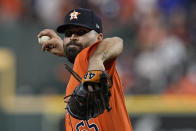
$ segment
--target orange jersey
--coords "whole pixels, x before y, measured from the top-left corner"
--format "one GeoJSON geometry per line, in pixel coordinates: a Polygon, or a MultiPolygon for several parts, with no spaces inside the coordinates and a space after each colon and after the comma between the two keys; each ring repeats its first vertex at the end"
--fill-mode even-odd
{"type": "MultiPolygon", "coordinates": [[[[128,114],[126,109],[122,87],[115,65],[116,65],[116,59],[110,63],[106,65],[105,66],[106,72],[111,76],[112,76],[113,81],[113,85],[111,89],[110,107],[113,109],[109,112],[107,112],[107,110],[102,114],[98,116],[87,121],[83,120],[79,120],[72,117],[67,113],[66,112],[65,121],[66,131],[72,131],[72,127],[74,131],[132,131],[132,128],[128,114]]],[[[97,47],[99,43],[100,42],[97,42],[92,45],[82,50],[76,57],[73,69],[80,77],[82,77],[86,74],[88,67],[88,62],[89,58],[93,53],[97,47]]],[[[72,93],[77,85],[79,85],[79,82],[72,76],[71,75],[66,91],[66,96],[72,94],[72,93]]]]}

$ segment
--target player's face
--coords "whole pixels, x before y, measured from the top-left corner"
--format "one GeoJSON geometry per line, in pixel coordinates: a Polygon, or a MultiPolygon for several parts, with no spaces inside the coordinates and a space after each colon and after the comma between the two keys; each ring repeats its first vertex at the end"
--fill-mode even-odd
{"type": "Polygon", "coordinates": [[[64,34],[65,34],[64,41],[64,48],[67,57],[70,62],[74,63],[75,58],[80,51],[87,47],[91,44],[98,40],[100,38],[97,36],[101,35],[96,32],[97,31],[91,30],[83,27],[79,27],[73,26],[67,29],[66,30],[64,34]]]}

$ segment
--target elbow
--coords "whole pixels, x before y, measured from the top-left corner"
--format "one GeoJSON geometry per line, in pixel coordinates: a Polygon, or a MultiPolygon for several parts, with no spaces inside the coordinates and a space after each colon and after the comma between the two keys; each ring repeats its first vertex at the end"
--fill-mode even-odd
{"type": "Polygon", "coordinates": [[[123,39],[119,37],[114,37],[112,38],[113,40],[113,46],[114,46],[116,50],[116,54],[117,56],[120,55],[123,50],[123,39]]]}

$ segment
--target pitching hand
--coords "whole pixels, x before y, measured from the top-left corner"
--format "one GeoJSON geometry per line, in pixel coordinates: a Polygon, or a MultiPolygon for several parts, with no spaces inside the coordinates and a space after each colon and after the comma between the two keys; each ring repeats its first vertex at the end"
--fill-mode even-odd
{"type": "Polygon", "coordinates": [[[42,49],[43,51],[47,51],[55,55],[60,56],[65,56],[65,54],[63,46],[63,40],[56,34],[54,30],[50,29],[45,29],[43,30],[36,36],[40,38],[42,36],[50,36],[48,37],[52,38],[43,44],[42,45],[42,49]]]}

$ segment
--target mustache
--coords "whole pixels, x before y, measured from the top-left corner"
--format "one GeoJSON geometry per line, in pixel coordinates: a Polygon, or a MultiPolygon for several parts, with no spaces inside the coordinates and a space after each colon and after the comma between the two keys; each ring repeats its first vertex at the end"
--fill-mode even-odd
{"type": "Polygon", "coordinates": [[[65,46],[67,47],[71,45],[82,46],[81,44],[75,41],[71,41],[65,46]]]}

